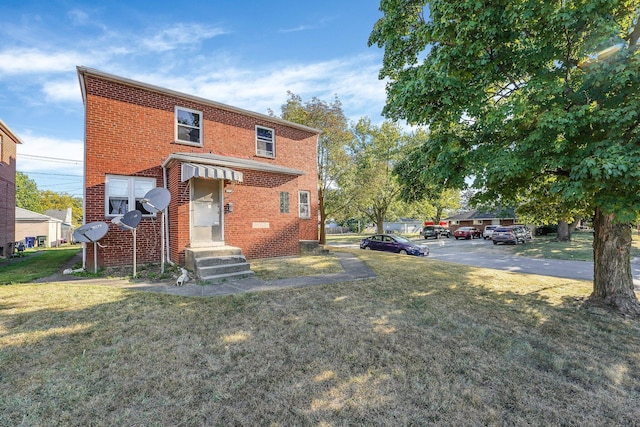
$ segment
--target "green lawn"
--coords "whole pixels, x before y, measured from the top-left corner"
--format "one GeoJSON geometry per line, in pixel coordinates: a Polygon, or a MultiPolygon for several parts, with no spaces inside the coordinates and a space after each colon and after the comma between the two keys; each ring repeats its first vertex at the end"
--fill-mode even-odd
{"type": "Polygon", "coordinates": [[[188,298],[93,285],[71,284],[15,284],[0,287],[0,425],[50,426],[177,425],[185,426],[216,425],[328,426],[354,425],[637,425],[640,418],[640,324],[595,308],[582,308],[581,301],[592,289],[588,282],[479,269],[420,258],[357,250],[356,254],[378,273],[378,278],[323,286],[210,298],[188,298]]]}
{"type": "Polygon", "coordinates": [[[70,247],[66,248],[56,248],[40,250],[31,249],[24,252],[22,257],[13,258],[0,261],[0,284],[21,283],[26,283],[61,272],[61,267],[78,253],[81,249],[77,247],[70,247]]]}
{"type": "MultiPolygon", "coordinates": [[[[513,252],[520,255],[530,257],[557,259],[578,260],[593,261],[593,235],[589,232],[577,232],[572,234],[572,240],[569,242],[558,242],[555,235],[543,236],[536,237],[530,242],[526,244],[511,247],[513,252]]],[[[631,257],[640,257],[640,237],[634,231],[633,242],[631,252],[631,257]]]]}

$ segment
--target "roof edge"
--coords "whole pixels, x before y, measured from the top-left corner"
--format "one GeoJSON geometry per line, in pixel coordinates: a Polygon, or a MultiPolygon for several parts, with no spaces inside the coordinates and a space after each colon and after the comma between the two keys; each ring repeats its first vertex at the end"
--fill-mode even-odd
{"type": "Polygon", "coordinates": [[[10,129],[2,119],[0,119],[0,128],[2,128],[4,132],[10,136],[17,144],[23,144],[24,142],[10,129]]]}
{"type": "Polygon", "coordinates": [[[131,86],[163,94],[170,95],[215,107],[224,110],[254,117],[259,119],[277,123],[313,133],[320,134],[321,130],[282,119],[228,105],[193,95],[130,79],[104,72],[85,66],[76,66],[80,81],[83,100],[86,101],[86,95],[84,77],[88,75],[93,76],[131,86]]]}

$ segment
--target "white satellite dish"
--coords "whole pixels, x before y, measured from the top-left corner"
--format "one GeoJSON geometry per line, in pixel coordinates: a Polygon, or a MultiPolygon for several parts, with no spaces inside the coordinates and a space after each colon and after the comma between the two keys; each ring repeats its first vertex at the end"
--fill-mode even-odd
{"type": "Polygon", "coordinates": [[[137,258],[136,253],[137,253],[136,230],[142,218],[142,213],[138,210],[134,210],[128,212],[122,216],[119,216],[112,219],[112,223],[116,224],[117,226],[123,230],[131,230],[133,234],[133,276],[134,278],[137,274],[136,262],[137,258]]]}
{"type": "Polygon", "coordinates": [[[83,225],[74,231],[73,236],[76,241],[84,243],[94,243],[94,273],[97,273],[97,251],[98,241],[102,239],[106,234],[108,230],[108,225],[104,222],[93,222],[83,225]]]}
{"type": "Polygon", "coordinates": [[[164,231],[165,233],[164,218],[163,212],[169,204],[171,199],[171,194],[166,188],[156,187],[147,192],[141,200],[143,206],[148,212],[159,213],[161,218],[161,272],[164,273],[164,266],[165,262],[164,255],[165,248],[164,231]]]}

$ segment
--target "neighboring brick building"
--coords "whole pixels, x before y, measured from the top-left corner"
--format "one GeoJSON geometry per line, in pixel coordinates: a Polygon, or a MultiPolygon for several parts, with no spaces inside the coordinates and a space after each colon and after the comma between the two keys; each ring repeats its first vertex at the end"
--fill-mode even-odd
{"type": "MultiPolygon", "coordinates": [[[[248,259],[299,254],[301,242],[318,241],[317,154],[318,130],[279,119],[229,106],[202,98],[127,79],[84,67],[77,67],[85,108],[85,222],[106,221],[110,230],[100,243],[106,247],[98,249],[98,266],[131,265],[132,241],[130,232],[121,230],[110,222],[114,217],[133,209],[142,210],[143,218],[137,230],[137,258],[139,262],[157,262],[160,258],[160,222],[157,216],[146,214],[138,200],[153,187],[166,187],[172,195],[167,212],[168,246],[171,261],[185,265],[185,251],[191,248],[230,246],[239,247],[248,259]]],[[[93,264],[93,245],[87,245],[86,262],[93,264]]]]}
{"type": "Polygon", "coordinates": [[[487,225],[512,225],[516,223],[516,216],[513,209],[504,209],[500,211],[490,212],[485,212],[477,210],[473,210],[457,214],[443,220],[449,223],[449,227],[452,233],[456,231],[459,228],[465,226],[473,226],[477,228],[482,232],[487,225]]]}
{"type": "Polygon", "coordinates": [[[0,257],[7,257],[12,255],[15,238],[15,223],[16,169],[16,158],[17,144],[22,144],[22,142],[9,128],[1,119],[0,122],[0,257]]]}

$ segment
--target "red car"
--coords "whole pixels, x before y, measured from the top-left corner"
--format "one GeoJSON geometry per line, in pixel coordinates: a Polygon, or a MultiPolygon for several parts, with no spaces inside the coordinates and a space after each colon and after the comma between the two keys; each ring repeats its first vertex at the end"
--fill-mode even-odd
{"type": "Polygon", "coordinates": [[[454,236],[456,240],[462,238],[467,239],[480,238],[482,233],[481,232],[478,228],[472,227],[460,227],[454,232],[454,236]]]}

